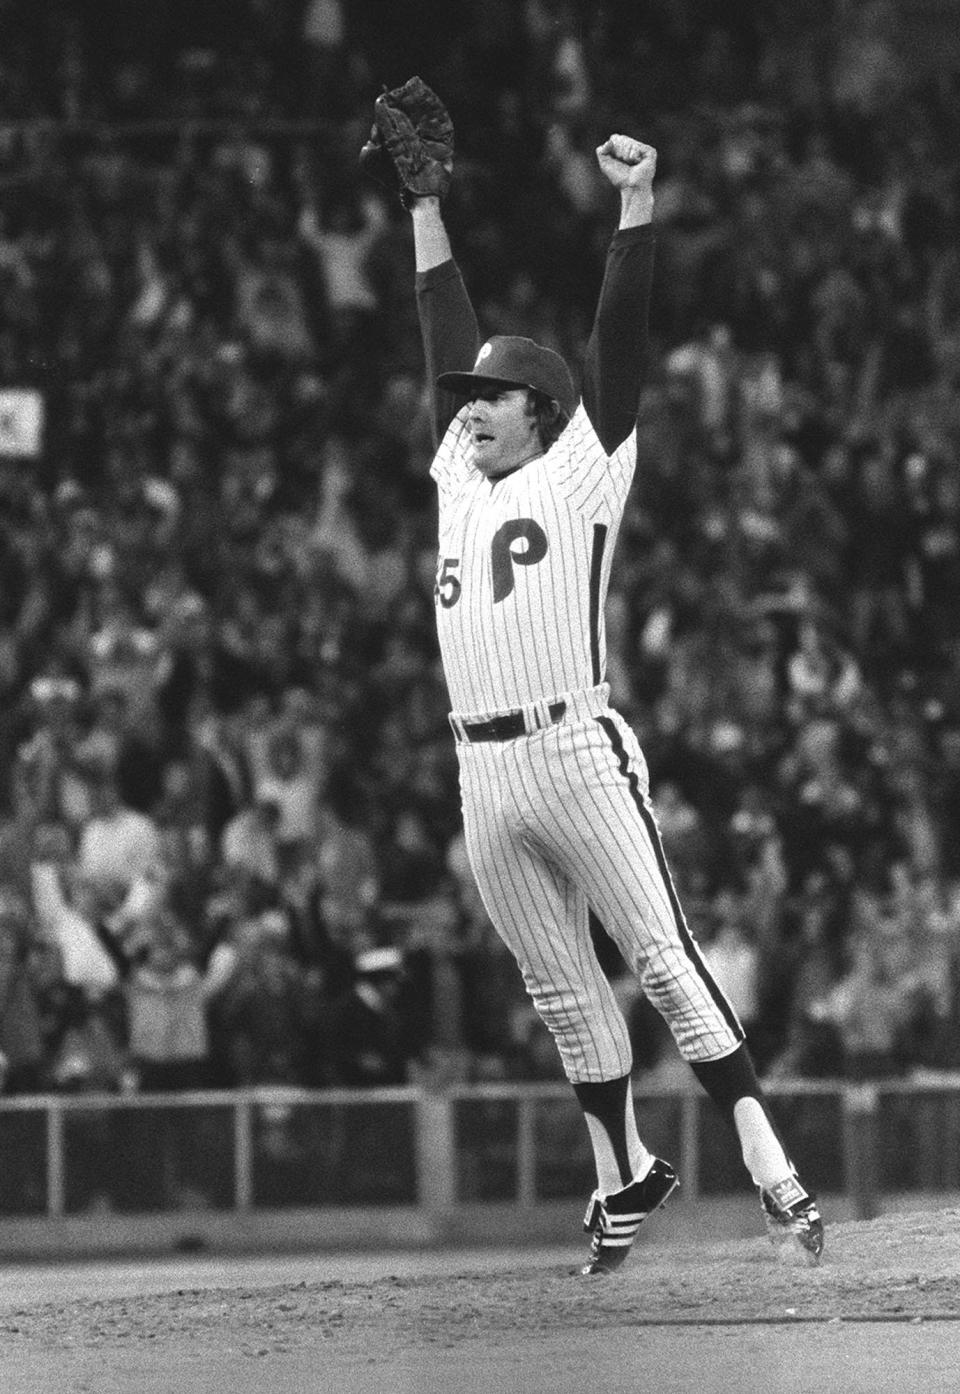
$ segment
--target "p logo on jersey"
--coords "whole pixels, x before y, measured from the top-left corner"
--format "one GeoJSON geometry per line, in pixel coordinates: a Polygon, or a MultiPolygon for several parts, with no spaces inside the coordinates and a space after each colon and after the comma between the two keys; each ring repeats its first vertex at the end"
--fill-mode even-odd
{"type": "Polygon", "coordinates": [[[548,550],[547,536],[540,524],[530,518],[520,518],[507,521],[498,529],[493,539],[491,555],[493,582],[494,602],[499,603],[511,594],[515,586],[514,566],[534,566],[544,559],[548,550]]]}

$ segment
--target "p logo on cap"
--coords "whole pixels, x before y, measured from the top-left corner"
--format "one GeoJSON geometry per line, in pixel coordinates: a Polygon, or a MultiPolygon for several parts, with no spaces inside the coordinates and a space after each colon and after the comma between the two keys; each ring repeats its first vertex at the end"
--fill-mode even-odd
{"type": "Polygon", "coordinates": [[[528,387],[557,402],[565,418],[569,420],[576,410],[577,394],[569,369],[561,356],[553,350],[520,336],[493,336],[480,349],[472,372],[445,372],[437,378],[438,386],[468,399],[475,396],[481,386],[528,387]]]}

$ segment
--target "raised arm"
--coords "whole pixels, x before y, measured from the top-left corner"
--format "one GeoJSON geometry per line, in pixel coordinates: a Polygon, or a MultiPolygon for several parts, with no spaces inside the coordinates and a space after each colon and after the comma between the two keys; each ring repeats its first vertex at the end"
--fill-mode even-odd
{"type": "Polygon", "coordinates": [[[410,209],[414,234],[417,304],[423,342],[435,444],[439,441],[460,404],[453,395],[436,389],[437,375],[449,371],[467,371],[473,367],[480,344],[476,315],[458,267],[455,262],[442,216],[439,197],[427,197],[414,200],[410,209]]]}
{"type": "Polygon", "coordinates": [[[620,220],[609,247],[602,286],[583,369],[583,403],[605,451],[612,453],[634,429],[648,351],[648,315],[653,266],[653,183],[657,152],[650,146],[624,135],[614,134],[596,150],[601,171],[620,194],[620,220]]]}
{"type": "Polygon", "coordinates": [[[436,390],[436,375],[446,371],[465,371],[473,367],[480,344],[476,317],[460,273],[454,261],[441,210],[441,200],[449,189],[453,168],[454,124],[441,98],[417,75],[398,87],[380,94],[374,104],[374,121],[369,138],[360,152],[360,160],[376,178],[399,184],[399,197],[412,216],[415,244],[417,301],[422,333],[435,443],[439,442],[459,405],[450,394],[436,390]]]}

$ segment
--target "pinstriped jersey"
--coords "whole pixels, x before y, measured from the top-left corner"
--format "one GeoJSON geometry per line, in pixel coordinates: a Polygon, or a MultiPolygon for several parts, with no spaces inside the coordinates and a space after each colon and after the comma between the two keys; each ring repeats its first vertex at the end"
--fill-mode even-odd
{"type": "Polygon", "coordinates": [[[439,492],[439,552],[435,598],[440,647],[452,710],[461,714],[492,714],[563,693],[587,689],[603,681],[606,655],[604,609],[614,548],[636,463],[636,438],[632,432],[611,456],[606,453],[582,403],[562,433],[544,455],[491,482],[472,466],[468,406],[460,410],[448,427],[430,470],[439,492]]]}

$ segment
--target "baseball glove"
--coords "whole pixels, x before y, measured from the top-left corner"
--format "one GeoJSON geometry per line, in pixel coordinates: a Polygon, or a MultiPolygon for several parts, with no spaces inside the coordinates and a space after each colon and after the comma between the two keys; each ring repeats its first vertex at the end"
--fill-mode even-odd
{"type": "Polygon", "coordinates": [[[398,182],[401,201],[407,209],[416,198],[432,196],[444,197],[449,189],[453,165],[454,135],[453,123],[442,101],[419,76],[413,76],[400,87],[382,93],[374,104],[374,121],[369,138],[360,151],[360,163],[376,178],[394,188],[398,182]]]}

